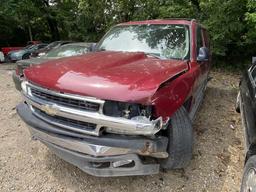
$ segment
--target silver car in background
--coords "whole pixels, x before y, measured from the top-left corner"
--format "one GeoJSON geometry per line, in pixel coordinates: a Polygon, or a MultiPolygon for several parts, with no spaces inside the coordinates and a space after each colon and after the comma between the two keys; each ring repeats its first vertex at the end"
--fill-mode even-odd
{"type": "Polygon", "coordinates": [[[23,70],[31,66],[41,64],[50,60],[59,59],[59,58],[68,57],[86,54],[86,53],[90,52],[93,46],[95,46],[95,43],[89,43],[80,42],[76,43],[71,43],[63,45],[57,48],[53,49],[43,56],[19,61],[15,64],[17,64],[16,71],[13,75],[13,80],[15,84],[16,89],[20,91],[21,89],[21,84],[23,77],[23,70]]]}

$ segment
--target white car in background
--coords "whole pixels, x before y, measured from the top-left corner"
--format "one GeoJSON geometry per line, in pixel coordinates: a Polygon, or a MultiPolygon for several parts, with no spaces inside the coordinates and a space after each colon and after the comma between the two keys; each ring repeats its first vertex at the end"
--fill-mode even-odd
{"type": "Polygon", "coordinates": [[[5,60],[5,58],[3,52],[0,51],[0,62],[4,62],[5,60]]]}

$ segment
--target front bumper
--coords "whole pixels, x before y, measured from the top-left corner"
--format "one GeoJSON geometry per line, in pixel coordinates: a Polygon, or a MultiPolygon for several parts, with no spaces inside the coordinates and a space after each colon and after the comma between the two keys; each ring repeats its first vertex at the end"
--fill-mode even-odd
{"type": "Polygon", "coordinates": [[[13,80],[15,85],[15,88],[19,91],[21,91],[22,90],[21,85],[22,79],[19,77],[21,76],[19,76],[14,72],[12,75],[13,80]]]}
{"type": "Polygon", "coordinates": [[[55,154],[64,160],[76,166],[88,174],[100,177],[126,176],[137,175],[144,175],[157,174],[160,168],[159,164],[143,164],[138,156],[134,154],[130,154],[117,156],[107,157],[94,157],[74,152],[57,146],[49,143],[45,143],[55,154]],[[128,160],[133,162],[135,166],[127,167],[114,167],[116,162],[124,162],[128,160]],[[103,165],[101,168],[97,166],[103,165]]]}
{"type": "Polygon", "coordinates": [[[142,156],[147,156],[161,158],[165,158],[169,156],[166,152],[168,140],[166,137],[158,137],[151,139],[140,136],[125,136],[110,134],[105,135],[100,137],[90,136],[69,131],[47,123],[33,115],[31,111],[26,104],[19,104],[17,107],[17,111],[20,116],[29,126],[32,137],[41,141],[51,149],[59,156],[70,163],[75,165],[84,171],[92,175],[99,176],[114,176],[137,175],[156,174],[159,170],[159,164],[155,163],[151,164],[146,164],[139,158],[142,156]],[[128,164],[128,167],[121,165],[123,164],[128,164]]]}

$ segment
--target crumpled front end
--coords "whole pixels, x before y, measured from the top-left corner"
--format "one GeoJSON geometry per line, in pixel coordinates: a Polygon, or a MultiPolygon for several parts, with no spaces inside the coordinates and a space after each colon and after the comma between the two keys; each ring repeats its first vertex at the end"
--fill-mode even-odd
{"type": "Polygon", "coordinates": [[[154,158],[168,158],[168,153],[166,152],[168,140],[167,138],[156,134],[166,127],[161,117],[157,118],[153,118],[153,110],[151,106],[144,106],[136,104],[131,105],[122,103],[115,103],[90,97],[84,97],[51,91],[37,86],[27,82],[22,82],[22,92],[26,103],[18,105],[17,110],[22,119],[29,125],[33,138],[40,140],[50,148],[58,155],[65,160],[77,166],[86,172],[93,175],[100,176],[116,176],[153,174],[159,172],[159,165],[154,158]]]}

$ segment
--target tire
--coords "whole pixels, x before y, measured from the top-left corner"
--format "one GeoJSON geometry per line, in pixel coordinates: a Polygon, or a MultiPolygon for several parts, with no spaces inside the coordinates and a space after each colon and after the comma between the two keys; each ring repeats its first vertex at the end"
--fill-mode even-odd
{"type": "Polygon", "coordinates": [[[242,181],[241,187],[240,191],[242,192],[255,191],[256,189],[256,155],[252,155],[247,161],[245,165],[244,170],[242,181]]]}
{"type": "Polygon", "coordinates": [[[27,59],[29,59],[30,53],[27,53],[22,56],[22,60],[27,59]]]}
{"type": "Polygon", "coordinates": [[[10,63],[10,59],[6,56],[5,55],[4,63],[10,63]]]}
{"type": "Polygon", "coordinates": [[[180,109],[175,112],[171,118],[171,122],[167,130],[167,135],[169,139],[168,147],[167,151],[169,155],[170,156],[166,159],[161,161],[160,163],[162,168],[167,169],[177,169],[186,167],[189,163],[192,157],[193,139],[193,130],[191,121],[188,114],[187,110],[182,106],[180,109]]]}
{"type": "Polygon", "coordinates": [[[237,97],[235,107],[236,112],[240,113],[240,99],[241,101],[240,90],[237,95],[237,97]]]}

